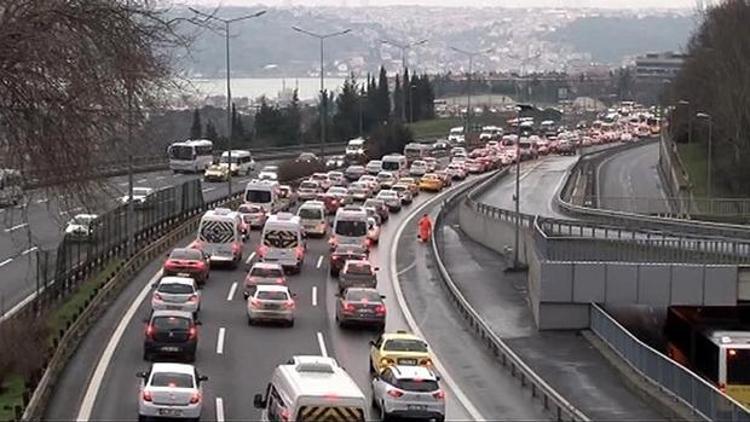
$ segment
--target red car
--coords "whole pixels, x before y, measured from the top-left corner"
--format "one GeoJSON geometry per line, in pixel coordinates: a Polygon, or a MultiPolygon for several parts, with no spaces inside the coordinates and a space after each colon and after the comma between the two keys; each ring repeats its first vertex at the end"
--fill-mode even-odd
{"type": "Polygon", "coordinates": [[[163,275],[168,275],[187,274],[195,280],[198,285],[204,285],[209,276],[209,263],[207,258],[201,250],[194,248],[175,248],[169,255],[163,267],[163,275]]]}
{"type": "Polygon", "coordinates": [[[337,246],[330,255],[329,262],[329,272],[331,276],[338,277],[347,260],[367,260],[369,256],[369,249],[359,245],[351,245],[343,244],[337,246]]]}
{"type": "Polygon", "coordinates": [[[335,214],[341,204],[341,202],[339,198],[331,194],[325,193],[321,193],[316,196],[316,200],[323,202],[327,214],[335,214]]]}

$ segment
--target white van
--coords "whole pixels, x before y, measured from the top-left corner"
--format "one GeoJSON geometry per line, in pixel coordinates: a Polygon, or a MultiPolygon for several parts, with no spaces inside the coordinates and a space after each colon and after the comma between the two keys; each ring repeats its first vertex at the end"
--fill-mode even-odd
{"type": "Polygon", "coordinates": [[[261,236],[261,242],[256,255],[265,262],[279,263],[285,270],[297,272],[301,271],[304,262],[305,250],[305,246],[303,238],[303,229],[300,218],[290,213],[282,212],[269,217],[264,226],[261,236]]]}
{"type": "Polygon", "coordinates": [[[363,393],[351,377],[332,358],[320,356],[296,356],[287,363],[277,366],[272,375],[264,394],[256,394],[253,401],[255,408],[262,410],[261,421],[296,421],[300,422],[317,421],[335,421],[364,422],[367,414],[368,403],[363,393]]]}
{"type": "Polygon", "coordinates": [[[306,235],[311,236],[312,234],[322,237],[326,235],[328,226],[326,219],[326,211],[325,204],[321,201],[306,201],[298,208],[297,215],[300,219],[306,235]]]}
{"type": "Polygon", "coordinates": [[[215,209],[206,211],[199,224],[197,240],[195,246],[209,256],[211,263],[229,263],[233,268],[238,265],[242,258],[242,252],[243,240],[242,235],[237,218],[237,213],[225,208],[217,208],[215,209]]]}
{"type": "Polygon", "coordinates": [[[220,167],[225,168],[229,166],[230,170],[233,175],[248,175],[255,170],[255,163],[250,152],[245,150],[231,150],[231,166],[229,163],[229,151],[224,151],[221,155],[219,162],[220,167]]]}
{"type": "Polygon", "coordinates": [[[397,154],[390,154],[392,155],[387,155],[382,158],[381,169],[383,171],[391,172],[399,177],[403,177],[408,176],[409,171],[407,158],[405,156],[397,154]]]}
{"type": "Polygon", "coordinates": [[[332,250],[342,244],[368,246],[367,236],[368,230],[368,215],[364,208],[356,206],[346,206],[337,210],[334,220],[332,236],[328,242],[332,250]]]}
{"type": "Polygon", "coordinates": [[[255,179],[248,182],[245,189],[244,202],[249,205],[255,205],[263,208],[268,213],[274,213],[280,211],[283,204],[279,197],[280,190],[278,182],[273,180],[261,180],[255,179]]]}

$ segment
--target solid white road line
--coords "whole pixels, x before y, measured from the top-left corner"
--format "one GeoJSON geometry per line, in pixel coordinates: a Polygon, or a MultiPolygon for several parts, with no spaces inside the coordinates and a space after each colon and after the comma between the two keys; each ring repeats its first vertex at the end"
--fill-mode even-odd
{"type": "Polygon", "coordinates": [[[13,258],[9,258],[1,262],[0,263],[0,267],[2,267],[8,264],[13,261],[13,258]]]}
{"type": "Polygon", "coordinates": [[[33,247],[26,250],[21,253],[21,256],[24,256],[28,254],[37,250],[39,248],[36,246],[33,247]]]}
{"type": "Polygon", "coordinates": [[[162,180],[166,177],[164,176],[159,176],[155,177],[155,180],[162,180]]]}
{"type": "Polygon", "coordinates": [[[250,264],[253,259],[255,258],[256,254],[255,252],[252,252],[248,257],[246,261],[246,264],[250,264]]]}
{"type": "Polygon", "coordinates": [[[148,180],[144,178],[142,179],[140,179],[136,182],[139,183],[144,183],[148,182],[148,180]]]}
{"type": "Polygon", "coordinates": [[[20,229],[21,229],[28,226],[28,223],[23,223],[6,229],[4,231],[7,233],[20,229]]]}
{"type": "Polygon", "coordinates": [[[209,187],[211,188],[205,188],[201,191],[204,193],[207,193],[215,190],[217,188],[213,187],[209,187]]]}
{"type": "Polygon", "coordinates": [[[220,355],[223,354],[224,346],[225,333],[226,331],[224,327],[220,327],[218,334],[216,350],[216,353],[220,355]]]}
{"type": "Polygon", "coordinates": [[[322,263],[323,259],[323,257],[322,255],[318,258],[316,266],[317,269],[321,268],[322,263]]]}
{"type": "Polygon", "coordinates": [[[321,354],[324,357],[328,357],[328,354],[326,346],[324,340],[323,335],[321,332],[317,332],[317,339],[321,354]]]}
{"type": "Polygon", "coordinates": [[[313,286],[312,289],[312,306],[315,307],[317,306],[317,286],[313,286]]]}
{"type": "Polygon", "coordinates": [[[219,422],[224,422],[225,420],[224,409],[223,400],[220,396],[215,399],[216,407],[216,421],[219,422]]]}
{"type": "MultiPolygon", "coordinates": [[[[445,194],[439,194],[425,202],[416,208],[403,219],[394,236],[390,251],[389,259],[391,276],[394,291],[398,304],[411,331],[421,338],[425,338],[409,309],[402,291],[395,265],[396,261],[398,243],[410,219],[445,196],[445,194]]],[[[456,398],[470,415],[472,420],[486,420],[473,404],[455,381],[449,374],[433,350],[433,354],[435,366],[441,376],[446,382],[455,395],[456,398]]],[[[462,186],[469,181],[462,183],[456,186],[462,186]]],[[[453,189],[445,192],[451,192],[453,189]]]]}
{"type": "Polygon", "coordinates": [[[415,267],[416,266],[416,262],[414,262],[396,273],[399,276],[415,267]]]}
{"type": "Polygon", "coordinates": [[[121,182],[123,183],[118,183],[119,186],[124,186],[122,187],[128,186],[129,182],[121,182]]]}
{"type": "Polygon", "coordinates": [[[237,288],[237,282],[233,282],[231,286],[227,297],[227,301],[231,301],[232,300],[237,288]]]}
{"type": "Polygon", "coordinates": [[[162,270],[159,270],[148,282],[139,293],[123,317],[110,338],[104,351],[101,355],[94,372],[90,380],[76,418],[77,421],[89,421],[102,382],[115,351],[125,331],[141,304],[152,290],[151,285],[157,281],[162,275],[162,270]]]}

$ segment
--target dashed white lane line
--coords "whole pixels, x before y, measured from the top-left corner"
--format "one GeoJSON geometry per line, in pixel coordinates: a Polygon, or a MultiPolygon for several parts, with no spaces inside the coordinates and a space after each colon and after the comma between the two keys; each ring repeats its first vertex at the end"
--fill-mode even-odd
{"type": "Polygon", "coordinates": [[[0,263],[0,267],[2,267],[8,264],[13,261],[13,258],[9,258],[1,262],[0,263]]]}
{"type": "Polygon", "coordinates": [[[317,286],[313,286],[312,289],[312,306],[315,307],[317,306],[317,286]]]}
{"type": "Polygon", "coordinates": [[[41,204],[49,202],[49,198],[43,198],[35,201],[36,204],[41,204]]]}
{"type": "Polygon", "coordinates": [[[219,422],[223,422],[225,421],[224,408],[223,400],[220,396],[215,399],[216,409],[216,421],[219,422]]]}
{"type": "Polygon", "coordinates": [[[113,333],[109,340],[106,347],[101,355],[94,372],[90,380],[78,413],[76,420],[81,421],[86,421],[90,420],[94,405],[104,377],[117,347],[125,331],[141,304],[151,291],[153,285],[161,276],[162,272],[160,269],[143,288],[130,306],[113,333]]]}
{"type": "Polygon", "coordinates": [[[248,257],[246,261],[246,264],[250,264],[253,259],[255,258],[256,254],[255,252],[252,252],[248,257]]]}
{"type": "Polygon", "coordinates": [[[21,253],[21,256],[24,256],[37,250],[38,250],[38,247],[36,246],[33,247],[26,250],[21,253]]]}
{"type": "Polygon", "coordinates": [[[122,187],[128,186],[129,182],[121,182],[123,183],[118,183],[119,186],[124,186],[122,187]]]}
{"type": "Polygon", "coordinates": [[[237,288],[237,282],[233,282],[231,286],[227,297],[227,301],[232,301],[237,288]]]}
{"type": "Polygon", "coordinates": [[[316,268],[320,269],[322,264],[323,258],[322,254],[318,259],[317,261],[316,268]]]}
{"type": "Polygon", "coordinates": [[[222,327],[219,329],[217,341],[216,352],[217,354],[222,355],[224,350],[224,345],[225,335],[226,331],[224,327],[222,327]]]}
{"type": "Polygon", "coordinates": [[[158,176],[154,178],[156,179],[154,180],[161,180],[165,179],[165,176],[158,176]]]}
{"type": "Polygon", "coordinates": [[[142,179],[140,179],[136,182],[139,183],[144,183],[148,182],[148,180],[144,178],[142,179]]]}
{"type": "Polygon", "coordinates": [[[323,335],[321,332],[317,332],[317,339],[321,354],[324,357],[328,357],[328,354],[323,335]]]}
{"type": "Polygon", "coordinates": [[[7,233],[20,229],[21,229],[28,226],[28,223],[23,223],[6,229],[4,231],[7,233]]]}
{"type": "Polygon", "coordinates": [[[209,187],[211,188],[205,188],[201,191],[204,193],[207,193],[215,190],[217,188],[213,187],[209,187]]]}
{"type": "Polygon", "coordinates": [[[411,264],[402,269],[395,274],[398,276],[399,276],[410,270],[416,266],[416,262],[415,262],[411,264]]]}

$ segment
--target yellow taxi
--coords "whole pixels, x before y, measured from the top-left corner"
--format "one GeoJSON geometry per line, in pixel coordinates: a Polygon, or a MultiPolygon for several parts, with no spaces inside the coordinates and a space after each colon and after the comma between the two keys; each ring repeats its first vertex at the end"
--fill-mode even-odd
{"type": "Polygon", "coordinates": [[[439,192],[443,188],[443,183],[441,179],[437,174],[433,173],[426,173],[419,181],[419,188],[422,190],[439,192]]]}
{"type": "Polygon", "coordinates": [[[412,177],[403,177],[399,179],[399,184],[404,184],[408,186],[412,196],[417,196],[419,193],[419,188],[418,183],[416,179],[412,177]]]}
{"type": "Polygon", "coordinates": [[[378,339],[370,342],[370,360],[369,369],[371,374],[379,373],[384,369],[392,365],[411,366],[423,366],[432,368],[433,361],[429,347],[427,343],[419,337],[404,331],[398,331],[394,333],[384,333],[379,336],[378,339]]]}

